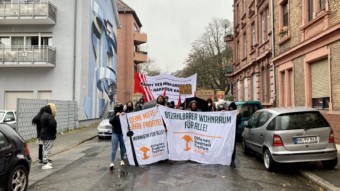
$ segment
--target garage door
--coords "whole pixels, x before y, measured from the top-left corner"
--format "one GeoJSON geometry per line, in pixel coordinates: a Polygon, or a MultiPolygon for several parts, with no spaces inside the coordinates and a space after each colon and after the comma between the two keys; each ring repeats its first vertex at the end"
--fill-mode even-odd
{"type": "Polygon", "coordinates": [[[33,99],[33,91],[29,92],[25,92],[27,91],[23,92],[5,92],[5,109],[10,110],[16,110],[17,102],[17,98],[20,98],[33,99]]]}

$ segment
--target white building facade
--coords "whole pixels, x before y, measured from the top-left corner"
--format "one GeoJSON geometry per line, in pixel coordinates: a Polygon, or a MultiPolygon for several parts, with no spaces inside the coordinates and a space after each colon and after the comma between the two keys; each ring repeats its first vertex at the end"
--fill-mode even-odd
{"type": "Polygon", "coordinates": [[[100,0],[3,0],[0,4],[0,109],[16,109],[16,98],[22,98],[77,101],[78,107],[78,120],[100,118],[108,109],[112,108],[116,92],[117,28],[119,28],[119,19],[115,0],[104,1],[100,0]]]}

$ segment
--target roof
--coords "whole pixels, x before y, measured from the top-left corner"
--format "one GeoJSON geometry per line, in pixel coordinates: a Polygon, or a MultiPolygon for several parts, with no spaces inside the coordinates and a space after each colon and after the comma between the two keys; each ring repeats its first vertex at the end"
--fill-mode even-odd
{"type": "Polygon", "coordinates": [[[137,12],[121,0],[117,0],[117,9],[120,15],[121,14],[125,14],[123,13],[132,14],[139,27],[142,27],[142,25],[136,13],[137,12]]]}
{"type": "Polygon", "coordinates": [[[271,111],[278,114],[278,115],[281,114],[287,113],[304,112],[309,112],[318,111],[317,109],[306,107],[278,107],[276,108],[272,108],[264,109],[261,111],[266,110],[271,111]]]}

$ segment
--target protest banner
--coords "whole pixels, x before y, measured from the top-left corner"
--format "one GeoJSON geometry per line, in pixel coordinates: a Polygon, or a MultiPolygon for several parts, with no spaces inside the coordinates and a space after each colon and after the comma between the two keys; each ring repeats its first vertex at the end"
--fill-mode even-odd
{"type": "Polygon", "coordinates": [[[194,97],[195,91],[196,93],[196,88],[197,74],[195,74],[186,78],[180,78],[167,74],[162,74],[155,76],[146,76],[142,74],[135,72],[135,80],[134,93],[142,93],[144,98],[144,102],[148,102],[155,99],[160,95],[164,95],[164,91],[169,98],[169,102],[174,100],[174,103],[177,103],[179,98],[180,92],[179,86],[185,85],[183,91],[185,91],[185,94],[181,94],[181,100],[185,100],[187,98],[194,97]]]}
{"type": "Polygon", "coordinates": [[[153,106],[153,108],[148,109],[137,112],[128,113],[120,116],[120,120],[122,128],[123,136],[127,154],[128,160],[130,165],[136,165],[133,156],[133,151],[132,146],[134,147],[135,155],[139,166],[140,165],[145,165],[157,162],[158,161],[168,159],[168,153],[166,133],[165,130],[161,115],[157,108],[153,106]],[[130,137],[126,136],[129,128],[134,134],[132,137],[133,146],[130,141],[130,137]]]}
{"type": "Polygon", "coordinates": [[[158,106],[159,110],[168,129],[167,133],[169,150],[169,160],[181,161],[190,160],[207,164],[213,164],[230,165],[235,142],[236,119],[237,111],[213,112],[195,112],[172,109],[162,106],[158,106]]]}

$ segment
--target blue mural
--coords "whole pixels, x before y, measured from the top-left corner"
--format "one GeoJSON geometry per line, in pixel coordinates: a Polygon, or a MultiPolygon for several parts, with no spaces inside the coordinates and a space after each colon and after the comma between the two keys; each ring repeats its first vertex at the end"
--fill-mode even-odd
{"type": "Polygon", "coordinates": [[[109,103],[113,101],[114,93],[116,89],[117,45],[117,41],[116,37],[117,33],[117,25],[115,17],[114,6],[112,0],[91,0],[90,13],[90,43],[89,52],[88,75],[88,90],[87,95],[84,100],[84,108],[85,114],[88,119],[93,118],[101,117],[109,103]]]}

